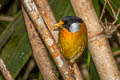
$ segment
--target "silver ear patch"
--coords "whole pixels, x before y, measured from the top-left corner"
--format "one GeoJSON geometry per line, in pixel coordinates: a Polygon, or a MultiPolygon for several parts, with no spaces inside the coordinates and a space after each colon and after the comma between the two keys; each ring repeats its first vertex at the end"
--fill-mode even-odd
{"type": "Polygon", "coordinates": [[[79,31],[80,27],[80,24],[82,23],[72,23],[69,28],[70,32],[74,33],[78,31],[79,31]]]}

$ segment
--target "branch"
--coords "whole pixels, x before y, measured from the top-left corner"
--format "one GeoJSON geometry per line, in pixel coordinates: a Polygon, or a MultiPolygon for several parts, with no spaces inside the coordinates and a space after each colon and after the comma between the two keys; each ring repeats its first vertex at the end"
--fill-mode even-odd
{"type": "Polygon", "coordinates": [[[0,70],[3,74],[4,78],[7,80],[14,80],[12,76],[6,67],[6,66],[1,58],[0,59],[0,70]]]}
{"type": "Polygon", "coordinates": [[[35,61],[32,59],[31,59],[28,64],[26,68],[26,71],[24,73],[23,80],[27,80],[28,77],[30,73],[35,67],[36,65],[35,66],[35,61]]]}
{"type": "Polygon", "coordinates": [[[49,5],[48,0],[34,0],[36,4],[38,7],[38,9],[44,20],[47,25],[47,26],[52,34],[56,41],[58,40],[58,31],[54,31],[55,26],[54,28],[53,25],[54,24],[57,22],[54,15],[53,14],[53,13],[49,5]]]}
{"type": "Polygon", "coordinates": [[[87,27],[88,33],[89,42],[88,45],[90,51],[95,64],[98,72],[100,76],[101,80],[120,80],[119,70],[118,69],[115,61],[112,55],[112,52],[109,45],[107,39],[106,41],[105,35],[101,32],[103,31],[102,27],[99,23],[98,18],[93,7],[91,0],[70,0],[75,12],[77,16],[81,17],[85,22],[87,27]]]}
{"type": "Polygon", "coordinates": [[[13,17],[7,16],[0,16],[0,22],[1,20],[6,21],[13,21],[13,17]]]}
{"type": "Polygon", "coordinates": [[[28,33],[31,45],[32,45],[33,53],[35,59],[40,70],[42,74],[44,79],[46,80],[50,79],[48,80],[58,80],[58,78],[56,76],[55,72],[56,72],[53,68],[53,66],[50,59],[49,58],[47,54],[47,52],[40,38],[39,37],[39,36],[36,31],[33,24],[32,23],[28,16],[23,7],[22,8],[24,16],[25,23],[27,28],[28,33]]]}
{"type": "MultiPolygon", "coordinates": [[[[22,0],[22,3],[25,8],[27,11],[30,17],[39,33],[41,37],[44,41],[44,42],[50,53],[53,58],[53,59],[55,62],[57,66],[61,73],[61,74],[65,80],[67,79],[70,80],[75,80],[73,75],[70,69],[69,70],[69,66],[62,55],[61,54],[54,39],[53,38],[53,37],[45,24],[37,8],[35,4],[32,0],[22,0]]],[[[34,43],[36,43],[35,41],[34,43]]]]}
{"type": "Polygon", "coordinates": [[[115,55],[113,56],[120,55],[120,50],[113,52],[113,55],[115,55]]]}
{"type": "Polygon", "coordinates": [[[78,65],[77,67],[77,63],[74,63],[73,65],[73,69],[76,80],[83,80],[82,73],[81,75],[78,65]]]}

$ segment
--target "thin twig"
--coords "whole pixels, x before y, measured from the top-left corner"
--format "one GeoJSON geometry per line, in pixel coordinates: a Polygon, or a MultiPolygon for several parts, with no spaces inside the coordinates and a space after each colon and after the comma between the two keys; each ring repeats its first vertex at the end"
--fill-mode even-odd
{"type": "Polygon", "coordinates": [[[115,25],[118,27],[120,27],[120,24],[115,25]]]}
{"type": "Polygon", "coordinates": [[[120,9],[119,7],[116,17],[118,17],[120,13],[120,9]]]}
{"type": "MultiPolygon", "coordinates": [[[[117,57],[116,59],[117,63],[120,63],[120,57],[117,57]]],[[[120,74],[120,71],[119,72],[120,74]]]]}
{"type": "Polygon", "coordinates": [[[113,52],[113,55],[115,55],[113,56],[120,55],[120,50],[113,52]]]}
{"type": "Polygon", "coordinates": [[[6,66],[1,58],[0,59],[0,70],[3,74],[4,78],[7,80],[14,80],[14,79],[6,67],[6,66]]]}
{"type": "Polygon", "coordinates": [[[117,22],[120,11],[120,8],[119,8],[116,16],[114,17],[115,19],[112,23],[113,25],[117,22]]]}
{"type": "Polygon", "coordinates": [[[110,3],[109,0],[105,0],[104,6],[102,11],[101,16],[99,20],[99,22],[101,22],[103,28],[106,36],[107,38],[111,38],[113,33],[116,31],[117,34],[117,29],[119,25],[120,24],[115,25],[116,21],[117,22],[120,11],[120,7],[118,10],[117,14],[115,14],[115,12],[110,3]],[[114,17],[114,21],[111,23],[107,23],[107,19],[105,19],[105,26],[103,22],[102,24],[101,18],[102,19],[105,9],[107,2],[109,6],[112,11],[114,17]],[[108,24],[109,24],[109,25],[108,26],[108,24]]]}
{"type": "Polygon", "coordinates": [[[81,74],[79,69],[76,63],[73,64],[73,69],[76,80],[83,80],[82,74],[81,74]]]}
{"type": "Polygon", "coordinates": [[[23,78],[23,80],[27,80],[28,77],[30,73],[33,69],[35,66],[35,62],[32,58],[29,62],[25,72],[23,78]]]}
{"type": "Polygon", "coordinates": [[[105,0],[104,7],[103,7],[101,15],[99,20],[101,23],[101,20],[103,16],[104,12],[105,14],[105,9],[107,2],[106,0],[105,0]]]}
{"type": "Polygon", "coordinates": [[[107,0],[107,2],[111,9],[114,17],[115,17],[116,14],[115,13],[114,9],[113,9],[111,4],[110,4],[109,0],[107,0]]]}
{"type": "Polygon", "coordinates": [[[7,21],[13,21],[14,18],[9,16],[0,16],[0,20],[7,21]]]}
{"type": "Polygon", "coordinates": [[[118,9],[117,16],[112,6],[109,1],[110,0],[107,0],[108,5],[109,5],[111,10],[112,10],[113,15],[115,19],[112,23],[113,26],[116,22],[117,22],[120,11],[120,8],[118,9]]]}

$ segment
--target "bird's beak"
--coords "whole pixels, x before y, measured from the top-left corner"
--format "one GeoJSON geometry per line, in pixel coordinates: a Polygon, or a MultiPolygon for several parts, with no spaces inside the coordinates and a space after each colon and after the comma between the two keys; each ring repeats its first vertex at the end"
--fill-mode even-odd
{"type": "Polygon", "coordinates": [[[62,29],[62,25],[65,23],[61,20],[60,22],[59,20],[59,23],[54,24],[53,27],[58,27],[53,30],[56,31],[60,29],[61,27],[62,29]]]}
{"type": "Polygon", "coordinates": [[[60,27],[62,25],[59,23],[57,23],[52,26],[56,27],[60,27]]]}
{"type": "Polygon", "coordinates": [[[53,25],[55,27],[60,27],[65,23],[62,21],[63,20],[59,21],[60,22],[53,25]]]}

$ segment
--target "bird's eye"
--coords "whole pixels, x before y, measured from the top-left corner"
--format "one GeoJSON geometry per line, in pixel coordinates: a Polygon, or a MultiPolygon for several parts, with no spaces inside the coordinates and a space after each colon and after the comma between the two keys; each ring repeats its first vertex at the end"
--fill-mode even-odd
{"type": "Polygon", "coordinates": [[[73,32],[78,32],[80,28],[81,23],[77,23],[79,22],[75,23],[72,23],[69,28],[70,32],[75,33],[73,32]]]}

